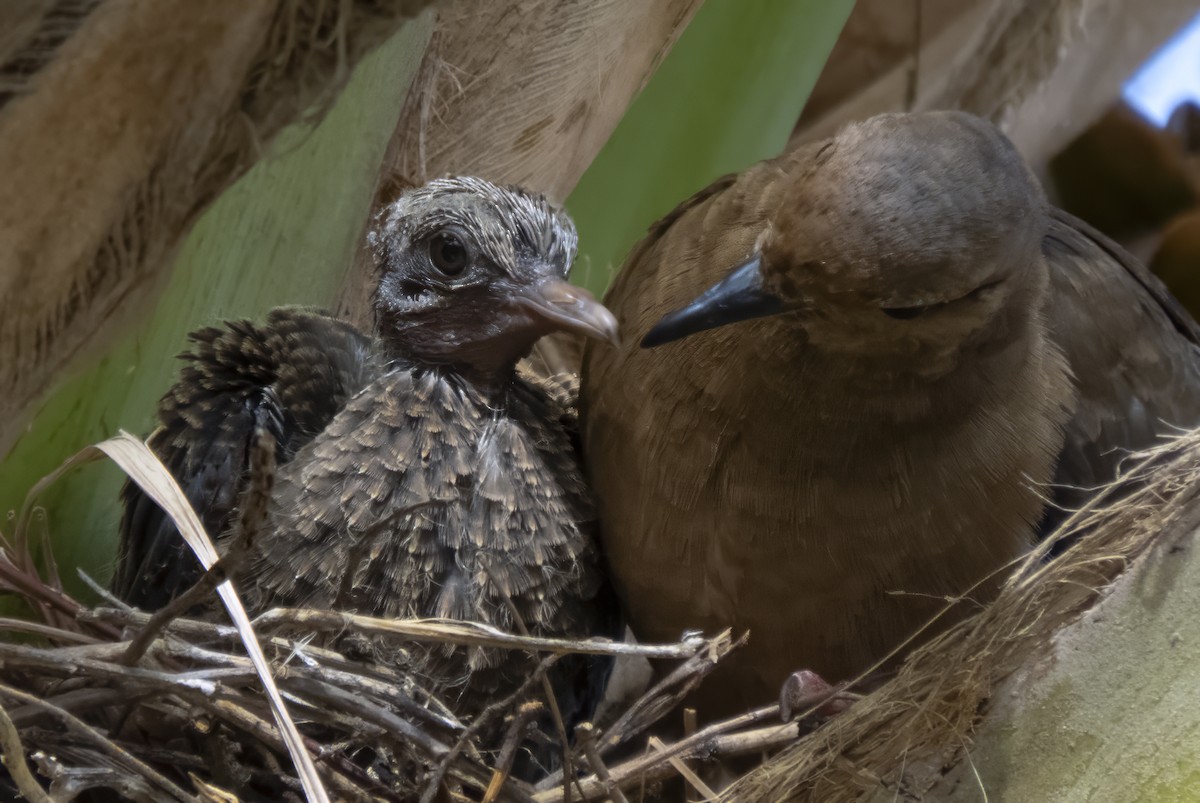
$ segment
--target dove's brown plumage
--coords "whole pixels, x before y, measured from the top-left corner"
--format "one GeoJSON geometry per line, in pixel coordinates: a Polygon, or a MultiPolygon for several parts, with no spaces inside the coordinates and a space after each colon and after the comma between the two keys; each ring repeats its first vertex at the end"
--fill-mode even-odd
{"type": "MultiPolygon", "coordinates": [[[[256,428],[265,428],[280,442],[280,466],[266,526],[237,582],[251,609],[292,606],[345,610],[386,617],[450,617],[556,637],[613,634],[615,610],[606,603],[593,533],[595,510],[579,467],[571,385],[519,374],[515,365],[540,335],[563,328],[612,340],[616,324],[604,308],[563,280],[575,253],[576,235],[570,220],[540,197],[469,178],[439,180],[405,195],[383,211],[371,236],[380,274],[375,300],[380,332],[372,338],[319,312],[288,308],[274,310],[262,325],[243,321],[198,331],[180,379],[163,400],[151,445],[172,470],[213,534],[227,530],[245,478],[247,453],[256,428]]],[[[417,675],[467,717],[525,680],[537,659],[519,652],[454,648],[420,649],[381,640],[361,646],[417,675]]],[[[169,520],[132,485],[126,488],[121,553],[114,588],[121,597],[141,606],[157,608],[196,577],[195,562],[184,558],[169,520]]],[[[568,661],[555,678],[567,714],[583,712],[581,684],[598,678],[568,661]]]]}
{"type": "Polygon", "coordinates": [[[603,542],[635,632],[647,639],[672,638],[688,627],[750,629],[750,642],[700,694],[708,716],[771,700],[790,671],[810,667],[836,682],[863,671],[914,632],[947,598],[966,593],[984,600],[999,581],[996,572],[1030,546],[1043,516],[1050,481],[1093,484],[1111,477],[1120,448],[1145,446],[1170,423],[1193,424],[1200,409],[1197,327],[1146,272],[1101,236],[1047,205],[1038,185],[1010,143],[988,123],[961,113],[880,116],[716,182],[660,221],[630,255],[607,299],[629,339],[619,351],[590,348],[585,354],[582,398],[587,461],[600,502],[603,542]],[[649,339],[663,341],[710,326],[744,320],[648,350],[636,343],[659,319],[755,256],[704,303],[665,321],[649,339]]]}

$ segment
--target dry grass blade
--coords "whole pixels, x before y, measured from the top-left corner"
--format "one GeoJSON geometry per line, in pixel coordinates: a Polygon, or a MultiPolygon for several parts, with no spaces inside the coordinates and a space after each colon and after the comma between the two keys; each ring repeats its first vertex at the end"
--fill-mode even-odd
{"type": "MultiPolygon", "coordinates": [[[[168,514],[205,569],[212,567],[220,557],[214,544],[170,472],[141,440],[124,431],[117,436],[84,450],[35,486],[21,512],[20,521],[27,522],[32,506],[32,498],[69,468],[95,459],[102,453],[117,463],[130,478],[168,514]]],[[[273,713],[308,799],[316,803],[327,803],[330,799],[313,762],[276,686],[270,667],[255,634],[248,615],[231,583],[227,580],[216,588],[237,629],[265,690],[273,713]]]]}
{"type": "Polygon", "coordinates": [[[171,621],[197,605],[222,583],[230,573],[227,569],[231,566],[236,567],[249,551],[253,542],[266,519],[270,495],[275,476],[275,440],[265,429],[257,426],[252,446],[248,487],[242,501],[239,527],[227,546],[226,554],[208,568],[198,581],[154,614],[130,644],[124,659],[127,664],[136,663],[159,632],[171,621]]]}

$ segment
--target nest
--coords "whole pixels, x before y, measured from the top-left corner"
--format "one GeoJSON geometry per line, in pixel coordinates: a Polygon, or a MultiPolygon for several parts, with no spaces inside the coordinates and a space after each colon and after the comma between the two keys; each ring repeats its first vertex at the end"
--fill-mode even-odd
{"type": "MultiPolygon", "coordinates": [[[[260,439],[252,452],[250,480],[236,536],[220,558],[170,474],[139,439],[122,435],[84,451],[34,488],[0,554],[0,588],[24,598],[33,612],[28,618],[0,620],[0,630],[28,637],[0,643],[0,748],[13,785],[27,800],[71,799],[91,789],[107,788],[136,801],[229,801],[244,797],[322,800],[575,800],[611,798],[613,781],[672,774],[676,756],[666,748],[650,759],[608,766],[606,761],[671,710],[735,646],[728,632],[709,639],[694,635],[675,645],[628,645],[602,639],[569,641],[513,635],[476,623],[441,620],[389,620],[318,610],[274,609],[251,622],[226,574],[234,573],[264,516],[273,477],[273,450],[260,439]],[[197,584],[153,616],[127,607],[89,579],[99,604],[85,605],[66,593],[43,527],[41,539],[30,537],[34,498],[66,470],[106,454],[166,510],[207,570],[197,584]],[[568,739],[560,718],[555,733],[541,735],[559,746],[564,768],[537,785],[510,777],[516,755],[547,701],[546,672],[567,652],[679,660],[679,668],[612,716],[603,731],[585,723],[568,739]],[[314,646],[309,640],[336,632],[339,644],[386,636],[388,641],[529,651],[542,658],[523,686],[467,723],[454,716],[452,706],[401,669],[314,646]],[[215,594],[222,599],[232,625],[184,615],[215,594]],[[505,735],[501,745],[482,743],[481,734],[498,730],[505,735]]],[[[753,728],[753,717],[719,731],[753,728]]]]}
{"type": "MultiPolygon", "coordinates": [[[[1019,563],[994,602],[915,651],[890,681],[834,717],[816,716],[842,688],[823,693],[788,723],[781,721],[779,705],[766,707],[696,730],[669,744],[645,733],[666,716],[737,645],[728,633],[657,646],[528,638],[465,622],[381,619],[315,610],[273,610],[250,622],[224,574],[225,567],[167,472],[140,441],[126,434],[86,451],[35,487],[0,555],[0,585],[28,601],[33,614],[0,620],[0,628],[23,637],[0,643],[0,748],[13,785],[28,801],[64,800],[101,786],[134,800],[235,800],[249,790],[273,799],[560,801],[614,799],[676,776],[707,798],[716,796],[696,772],[698,763],[736,756],[769,756],[723,792],[723,798],[850,800],[870,791],[909,795],[907,769],[931,759],[940,766],[967,743],[997,682],[1044,650],[1054,632],[1089,608],[1106,585],[1166,528],[1194,527],[1200,483],[1200,434],[1191,434],[1129,460],[1129,472],[1065,522],[1055,537],[1019,563]],[[34,497],[65,469],[105,453],[170,513],[209,571],[180,602],[152,616],[130,609],[94,586],[99,602],[88,607],[65,593],[45,538],[30,538],[34,497]],[[599,725],[582,724],[566,746],[561,720],[557,724],[563,767],[535,784],[510,777],[514,754],[542,705],[545,673],[558,657],[571,651],[677,660],[677,668],[599,725]],[[542,656],[538,669],[519,690],[469,723],[458,720],[447,704],[400,670],[364,662],[308,643],[310,636],[334,631],[394,639],[530,651],[542,656]],[[219,593],[233,625],[182,616],[197,598],[219,593]],[[480,743],[479,733],[503,722],[504,743],[497,749],[480,743]],[[1052,560],[1046,557],[1067,541],[1072,545],[1052,560]]],[[[269,453],[255,468],[241,527],[252,535],[254,496],[269,492],[269,453]]]]}

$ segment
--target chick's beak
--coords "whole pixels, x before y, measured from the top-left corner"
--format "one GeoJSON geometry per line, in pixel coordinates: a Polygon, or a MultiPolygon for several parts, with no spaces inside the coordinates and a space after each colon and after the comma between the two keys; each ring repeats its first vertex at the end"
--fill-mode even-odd
{"type": "Polygon", "coordinates": [[[762,283],[760,257],[756,257],[731,271],[726,277],[703,293],[688,305],[665,316],[648,332],[641,342],[642,348],[649,348],[671,342],[695,333],[737,322],[784,312],[784,304],[778,297],[765,290],[762,283]]]}
{"type": "Polygon", "coordinates": [[[549,278],[539,282],[522,294],[521,301],[528,311],[549,323],[556,329],[560,329],[607,341],[615,345],[619,344],[617,321],[610,311],[593,297],[589,291],[558,278],[549,278]]]}

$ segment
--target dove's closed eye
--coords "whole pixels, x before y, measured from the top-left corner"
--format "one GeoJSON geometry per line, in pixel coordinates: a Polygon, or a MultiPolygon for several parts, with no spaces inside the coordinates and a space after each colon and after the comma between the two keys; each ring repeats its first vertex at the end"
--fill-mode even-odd
{"type": "Polygon", "coordinates": [[[984,284],[974,289],[961,297],[942,302],[931,304],[900,307],[880,307],[881,311],[888,316],[898,320],[910,320],[939,309],[964,301],[976,301],[987,292],[1000,284],[1002,280],[996,280],[984,284]]]}

